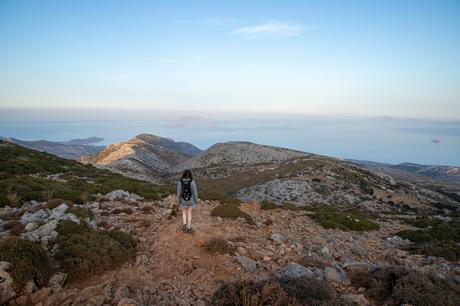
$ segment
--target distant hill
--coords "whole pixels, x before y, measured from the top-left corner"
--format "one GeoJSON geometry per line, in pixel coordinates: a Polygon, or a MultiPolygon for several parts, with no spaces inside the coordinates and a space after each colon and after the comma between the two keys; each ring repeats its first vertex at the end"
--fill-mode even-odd
{"type": "Polygon", "coordinates": [[[221,165],[227,165],[242,166],[260,163],[278,163],[292,158],[310,156],[311,154],[304,152],[283,148],[257,144],[248,142],[244,142],[230,141],[231,142],[219,143],[212,146],[198,155],[177,167],[176,170],[181,170],[187,168],[197,168],[221,165]]]}
{"type": "Polygon", "coordinates": [[[201,152],[200,149],[188,143],[182,142],[176,142],[171,139],[148,134],[141,134],[125,142],[121,142],[110,145],[97,154],[90,156],[84,156],[79,160],[91,163],[97,166],[104,167],[131,177],[147,180],[156,180],[162,175],[170,171],[170,169],[189,160],[201,152]]]}
{"type": "Polygon", "coordinates": [[[413,174],[417,176],[422,176],[431,178],[438,181],[442,181],[454,184],[460,187],[460,167],[451,166],[433,165],[422,165],[414,163],[409,163],[407,162],[394,165],[393,164],[372,162],[368,161],[354,160],[350,160],[350,161],[370,167],[383,170],[394,175],[405,175],[399,171],[407,173],[413,174]]]}
{"type": "Polygon", "coordinates": [[[95,154],[101,151],[105,146],[97,146],[91,144],[96,143],[101,141],[104,139],[102,138],[93,137],[85,139],[76,139],[68,141],[62,142],[58,142],[43,140],[27,141],[9,137],[0,137],[0,139],[25,147],[39,151],[53,154],[57,156],[69,159],[77,159],[82,156],[85,155],[95,154]]]}
{"type": "Polygon", "coordinates": [[[88,137],[90,138],[80,139],[73,139],[68,141],[62,142],[60,142],[64,144],[81,145],[89,145],[94,143],[98,143],[104,140],[104,138],[94,137],[88,137]]]}
{"type": "Polygon", "coordinates": [[[188,168],[192,169],[201,190],[208,194],[220,193],[247,201],[267,201],[279,205],[290,204],[295,206],[322,205],[330,205],[346,209],[356,209],[375,212],[397,211],[401,213],[424,211],[431,213],[446,210],[455,211],[460,205],[460,201],[455,193],[445,192],[444,183],[433,184],[432,178],[424,177],[416,182],[381,171],[372,167],[310,153],[246,142],[227,142],[214,145],[198,155],[173,168],[166,179],[172,182],[177,179],[183,169],[188,168]]]}

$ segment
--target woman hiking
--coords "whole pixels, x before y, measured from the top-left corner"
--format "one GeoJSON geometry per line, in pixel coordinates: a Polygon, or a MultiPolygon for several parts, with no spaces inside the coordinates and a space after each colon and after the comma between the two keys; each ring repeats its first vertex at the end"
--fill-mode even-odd
{"type": "Polygon", "coordinates": [[[177,184],[177,201],[182,209],[183,217],[183,222],[182,231],[189,233],[193,232],[192,231],[191,223],[192,213],[192,209],[196,206],[198,202],[198,198],[197,187],[195,182],[193,178],[192,172],[187,168],[183,173],[181,178],[177,184]]]}

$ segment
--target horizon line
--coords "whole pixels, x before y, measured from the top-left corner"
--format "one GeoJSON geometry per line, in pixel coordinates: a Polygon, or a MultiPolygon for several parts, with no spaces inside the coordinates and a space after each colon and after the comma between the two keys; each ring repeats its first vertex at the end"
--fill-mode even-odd
{"type": "Polygon", "coordinates": [[[286,116],[293,117],[291,116],[300,117],[306,116],[325,117],[350,118],[375,119],[417,120],[428,121],[460,122],[460,117],[439,117],[417,116],[412,117],[387,114],[362,114],[344,113],[322,112],[315,112],[299,111],[295,112],[291,111],[285,111],[283,112],[275,110],[271,111],[259,111],[249,110],[245,111],[241,110],[213,110],[213,111],[202,109],[190,111],[185,111],[174,109],[161,108],[143,107],[109,107],[111,108],[103,107],[6,107],[0,106],[0,110],[13,111],[44,111],[48,110],[59,111],[151,111],[174,114],[197,114],[201,113],[210,114],[229,115],[234,114],[257,115],[273,116],[273,115],[282,117],[286,116]]]}

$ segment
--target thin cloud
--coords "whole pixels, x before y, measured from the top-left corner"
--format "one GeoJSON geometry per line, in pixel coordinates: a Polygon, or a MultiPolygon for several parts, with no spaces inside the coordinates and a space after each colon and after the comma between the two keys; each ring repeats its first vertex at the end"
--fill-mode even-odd
{"type": "Polygon", "coordinates": [[[304,33],[305,31],[313,29],[313,27],[309,26],[298,25],[298,24],[285,23],[277,21],[271,21],[264,24],[254,26],[242,27],[232,32],[236,34],[249,37],[291,37],[298,36],[304,33]]]}
{"type": "Polygon", "coordinates": [[[201,62],[200,58],[194,58],[186,60],[181,60],[170,58],[166,58],[164,59],[160,59],[161,64],[162,63],[173,64],[194,64],[199,63],[201,62]]]}
{"type": "Polygon", "coordinates": [[[162,59],[159,61],[163,63],[178,64],[184,64],[185,62],[181,60],[171,59],[162,59]]]}

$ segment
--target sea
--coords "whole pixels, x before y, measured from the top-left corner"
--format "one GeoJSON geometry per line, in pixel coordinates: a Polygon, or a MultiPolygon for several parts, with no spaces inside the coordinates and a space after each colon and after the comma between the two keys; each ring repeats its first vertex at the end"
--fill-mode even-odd
{"type": "Polygon", "coordinates": [[[125,141],[141,133],[147,133],[191,143],[203,150],[218,142],[235,141],[248,141],[268,145],[284,147],[338,158],[364,160],[395,164],[403,162],[411,162],[420,164],[460,166],[460,120],[434,120],[387,117],[368,117],[321,115],[244,113],[228,112],[190,112],[120,109],[114,110],[92,109],[0,109],[0,136],[17,138],[23,140],[42,140],[59,141],[96,136],[104,139],[95,145],[108,145],[116,142],[125,141]]]}

